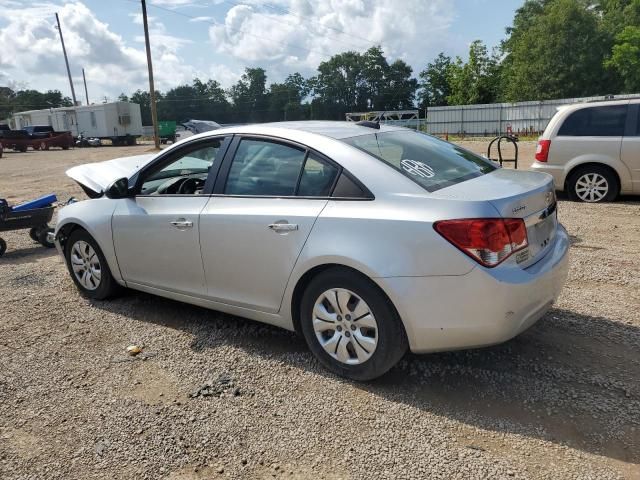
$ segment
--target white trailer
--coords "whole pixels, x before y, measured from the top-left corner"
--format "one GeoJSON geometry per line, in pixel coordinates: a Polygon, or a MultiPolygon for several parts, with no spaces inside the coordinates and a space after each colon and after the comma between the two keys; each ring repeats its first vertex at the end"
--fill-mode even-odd
{"type": "Polygon", "coordinates": [[[13,115],[13,128],[20,129],[29,125],[50,125],[57,131],[71,131],[73,136],[77,137],[81,134],[85,137],[94,137],[111,140],[114,145],[134,144],[136,138],[142,136],[143,132],[140,109],[138,104],[127,102],[114,102],[87,106],[66,107],[20,112],[13,115]]]}

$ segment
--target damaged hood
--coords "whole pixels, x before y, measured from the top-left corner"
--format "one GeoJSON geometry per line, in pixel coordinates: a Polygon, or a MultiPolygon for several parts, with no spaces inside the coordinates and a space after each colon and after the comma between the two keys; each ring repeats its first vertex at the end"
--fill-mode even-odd
{"type": "Polygon", "coordinates": [[[114,181],[124,177],[129,178],[141,168],[149,163],[157,155],[157,153],[126,157],[100,162],[85,164],[74,167],[66,171],[66,175],[74,180],[84,187],[98,194],[102,194],[114,181]]]}

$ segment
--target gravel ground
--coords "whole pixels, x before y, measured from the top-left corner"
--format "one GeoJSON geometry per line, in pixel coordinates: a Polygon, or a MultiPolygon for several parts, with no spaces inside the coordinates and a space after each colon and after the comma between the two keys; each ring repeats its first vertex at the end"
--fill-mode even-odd
{"type": "MultiPolygon", "coordinates": [[[[560,201],[559,216],[572,236],[570,278],[556,306],[533,328],[504,345],[478,350],[407,357],[380,381],[357,385],[324,372],[297,336],[275,328],[136,292],[108,302],[92,302],[78,295],[57,253],[35,245],[24,232],[2,234],[10,248],[0,262],[0,479],[96,479],[113,478],[164,479],[255,478],[312,479],[409,478],[574,478],[587,479],[640,478],[640,199],[628,198],[614,204],[591,206],[560,201]],[[127,356],[126,347],[132,344],[145,345],[137,357],[127,356]]],[[[63,173],[70,165],[144,152],[149,146],[7,154],[0,161],[0,195],[16,201],[54,190],[61,198],[82,193],[63,173]]],[[[469,142],[464,145],[481,152],[487,145],[469,142]]],[[[523,151],[532,152],[534,145],[523,144],[523,151]]]]}

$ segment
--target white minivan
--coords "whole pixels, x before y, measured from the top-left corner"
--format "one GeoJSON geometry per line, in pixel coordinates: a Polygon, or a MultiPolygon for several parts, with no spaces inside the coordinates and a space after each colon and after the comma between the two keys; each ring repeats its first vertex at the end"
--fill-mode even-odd
{"type": "Polygon", "coordinates": [[[547,126],[543,134],[539,140],[532,169],[553,175],[556,190],[566,191],[569,198],[576,201],[595,202],[612,201],[620,194],[640,194],[640,99],[630,99],[592,102],[560,107],[547,126]]]}

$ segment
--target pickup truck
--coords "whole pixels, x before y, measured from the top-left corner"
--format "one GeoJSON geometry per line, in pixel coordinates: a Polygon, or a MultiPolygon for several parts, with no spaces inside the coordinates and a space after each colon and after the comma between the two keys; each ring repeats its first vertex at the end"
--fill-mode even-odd
{"type": "Polygon", "coordinates": [[[71,132],[55,132],[51,131],[47,132],[35,132],[36,137],[32,137],[27,129],[20,130],[3,130],[0,138],[0,142],[5,149],[12,149],[15,151],[26,152],[29,146],[36,150],[48,150],[52,147],[59,147],[65,150],[69,149],[74,143],[71,132]]]}

